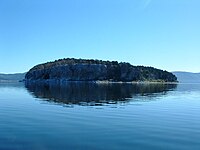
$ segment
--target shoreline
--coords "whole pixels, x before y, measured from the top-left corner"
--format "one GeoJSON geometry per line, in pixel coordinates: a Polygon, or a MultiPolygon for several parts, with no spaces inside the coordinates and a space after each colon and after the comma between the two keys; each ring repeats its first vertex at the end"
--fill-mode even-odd
{"type": "Polygon", "coordinates": [[[109,81],[105,80],[89,81],[76,81],[78,80],[74,81],[76,80],[72,81],[63,79],[59,80],[61,79],[54,79],[52,80],[25,80],[22,82],[27,83],[44,83],[48,84],[59,83],[65,84],[63,83],[87,83],[102,84],[179,84],[179,82],[172,82],[156,81],[126,81],[128,82],[122,81],[109,81]]]}

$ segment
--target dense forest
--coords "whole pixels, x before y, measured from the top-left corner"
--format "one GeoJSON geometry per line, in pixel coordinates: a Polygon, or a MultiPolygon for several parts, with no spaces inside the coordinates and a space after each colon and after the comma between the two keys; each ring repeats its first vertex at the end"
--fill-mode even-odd
{"type": "Polygon", "coordinates": [[[40,64],[35,66],[27,73],[25,77],[26,81],[33,81],[54,80],[77,81],[111,81],[116,82],[120,81],[124,82],[141,81],[146,81],[169,82],[177,82],[177,80],[176,76],[169,72],[158,69],[151,67],[138,66],[134,66],[129,63],[122,62],[118,63],[117,61],[106,61],[89,59],[81,59],[67,58],[65,59],[60,59],[53,62],[49,62],[42,64],[40,64]]]}

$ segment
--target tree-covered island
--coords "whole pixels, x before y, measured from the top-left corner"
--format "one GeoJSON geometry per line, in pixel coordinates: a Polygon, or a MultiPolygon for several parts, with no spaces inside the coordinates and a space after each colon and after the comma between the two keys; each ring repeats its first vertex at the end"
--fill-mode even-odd
{"type": "Polygon", "coordinates": [[[60,59],[53,62],[49,62],[42,64],[37,65],[28,71],[25,77],[25,81],[51,81],[55,80],[66,81],[99,81],[122,82],[146,82],[144,81],[151,82],[177,82],[177,77],[169,72],[158,69],[151,67],[138,66],[134,66],[129,63],[122,62],[118,63],[117,61],[107,61],[88,59],[82,59],[66,58],[64,59],[60,59]]]}

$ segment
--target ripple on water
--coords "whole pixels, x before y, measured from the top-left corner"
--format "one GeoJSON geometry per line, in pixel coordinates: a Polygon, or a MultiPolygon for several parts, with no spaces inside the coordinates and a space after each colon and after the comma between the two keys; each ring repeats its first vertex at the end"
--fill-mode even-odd
{"type": "Polygon", "coordinates": [[[46,88],[43,92],[43,87],[35,88],[31,88],[32,93],[29,93],[23,86],[17,87],[0,87],[0,149],[90,149],[114,149],[118,150],[125,149],[136,149],[141,150],[146,149],[189,150],[191,149],[196,150],[200,149],[200,110],[200,88],[195,87],[195,90],[187,90],[180,85],[176,88],[169,89],[162,86],[149,88],[145,87],[130,86],[126,87],[99,87],[95,89],[92,97],[89,97],[88,89],[82,93],[82,88],[75,86],[79,93],[77,97],[76,93],[76,89],[63,88],[64,94],[60,91],[54,91],[54,87],[50,90],[46,88]],[[117,97],[112,97],[114,91],[121,92],[117,94],[117,97]],[[81,95],[87,95],[81,102],[81,95]],[[155,89],[149,91],[151,88],[155,89]],[[95,93],[97,97],[95,100],[95,93]],[[114,98],[113,100],[109,98],[114,98]]]}

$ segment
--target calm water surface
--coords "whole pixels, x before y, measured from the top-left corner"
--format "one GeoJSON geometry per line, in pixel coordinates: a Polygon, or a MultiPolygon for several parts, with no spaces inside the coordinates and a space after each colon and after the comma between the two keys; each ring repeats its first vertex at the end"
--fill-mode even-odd
{"type": "Polygon", "coordinates": [[[143,84],[127,85],[113,84],[103,85],[80,83],[69,83],[60,85],[55,84],[51,85],[26,84],[26,86],[22,84],[0,84],[0,150],[62,150],[66,149],[79,150],[89,149],[94,150],[119,150],[123,149],[128,150],[159,150],[163,149],[170,150],[200,150],[200,84],[181,84],[177,85],[157,84],[143,84]]]}

